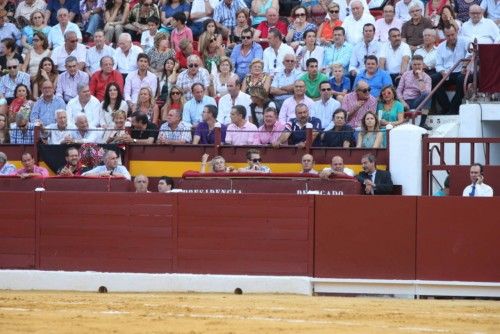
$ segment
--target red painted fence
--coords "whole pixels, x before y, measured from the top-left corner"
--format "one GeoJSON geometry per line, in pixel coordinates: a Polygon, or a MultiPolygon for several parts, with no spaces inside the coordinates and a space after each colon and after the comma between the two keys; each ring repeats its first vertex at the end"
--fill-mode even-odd
{"type": "Polygon", "coordinates": [[[455,197],[441,198],[386,196],[373,197],[357,196],[307,196],[266,194],[230,195],[198,194],[164,194],[45,192],[0,192],[0,269],[89,270],[114,272],[244,274],[259,275],[299,275],[330,278],[413,279],[500,282],[500,253],[497,246],[500,227],[497,211],[500,202],[498,198],[467,198],[455,197]]]}

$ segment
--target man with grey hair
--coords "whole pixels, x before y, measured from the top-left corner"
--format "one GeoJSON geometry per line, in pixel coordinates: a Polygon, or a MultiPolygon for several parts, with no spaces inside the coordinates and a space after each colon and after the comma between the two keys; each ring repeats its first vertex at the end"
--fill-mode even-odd
{"type": "MultiPolygon", "coordinates": [[[[48,41],[52,48],[55,48],[59,46],[64,44],[64,32],[72,31],[76,33],[78,41],[82,41],[82,35],[80,30],[78,26],[74,23],[70,22],[73,18],[70,17],[70,14],[66,8],[60,8],[57,12],[57,18],[58,24],[53,25],[48,34],[48,41]]],[[[48,15],[53,14],[49,11],[48,15]]]]}
{"type": "Polygon", "coordinates": [[[64,101],[61,97],[54,95],[54,84],[48,80],[43,82],[41,86],[41,90],[42,94],[39,98],[35,103],[33,107],[30,115],[30,119],[31,123],[40,122],[43,126],[55,123],[55,111],[59,109],[65,109],[66,105],[64,101]]]}
{"type": "Polygon", "coordinates": [[[83,112],[75,116],[75,122],[76,130],[71,133],[71,137],[63,139],[63,144],[84,143],[103,143],[102,136],[102,131],[96,131],[96,127],[90,127],[87,116],[83,112]]]}
{"type": "Polygon", "coordinates": [[[77,60],[74,56],[68,56],[65,61],[65,65],[66,71],[62,73],[59,77],[57,86],[56,95],[62,97],[67,104],[73,97],[77,96],[77,84],[88,85],[89,83],[89,78],[88,74],[78,69],[78,65],[77,60]]]}
{"type": "Polygon", "coordinates": [[[410,5],[410,13],[411,19],[403,24],[401,30],[402,42],[407,43],[410,47],[411,51],[414,52],[417,48],[423,44],[423,30],[433,28],[433,24],[431,20],[423,16],[423,10],[418,4],[414,3],[410,5]]]}
{"type": "Polygon", "coordinates": [[[118,46],[114,52],[114,58],[117,65],[117,70],[125,77],[133,71],[137,70],[137,56],[144,51],[138,46],[132,44],[132,39],[130,33],[122,33],[119,37],[117,44],[118,46]]]}
{"type": "Polygon", "coordinates": [[[142,174],[138,174],[134,179],[134,184],[135,192],[138,193],[149,193],[148,188],[149,181],[148,177],[142,174]]]}
{"type": "Polygon", "coordinates": [[[34,124],[29,122],[28,118],[23,112],[19,112],[16,114],[15,121],[16,122],[10,129],[10,144],[34,144],[34,124]]]}
{"type": "Polygon", "coordinates": [[[82,71],[85,67],[85,63],[87,50],[85,46],[78,42],[77,34],[73,31],[66,31],[64,34],[64,44],[54,48],[52,52],[51,57],[59,72],[63,72],[65,69],[65,61],[69,56],[73,56],[77,59],[78,63],[78,68],[82,71]]]}
{"type": "Polygon", "coordinates": [[[273,146],[278,146],[282,144],[288,143],[289,145],[293,145],[300,148],[305,147],[306,141],[306,129],[310,127],[313,129],[313,146],[319,146],[319,132],[322,128],[320,119],[310,116],[309,107],[303,103],[298,103],[295,108],[295,118],[290,119],[285,125],[285,129],[278,140],[278,142],[273,146]]]}
{"type": "Polygon", "coordinates": [[[207,70],[202,67],[202,63],[200,57],[196,55],[192,55],[187,58],[188,69],[180,73],[177,79],[176,85],[183,90],[186,101],[189,101],[193,96],[191,90],[193,83],[201,83],[205,89],[205,93],[207,93],[206,89],[210,84],[210,76],[207,70]]]}
{"type": "Polygon", "coordinates": [[[115,69],[114,70],[115,65],[113,57],[109,56],[103,56],[100,60],[100,66],[101,70],[96,71],[91,77],[90,82],[90,86],[91,94],[96,97],[99,101],[103,101],[108,84],[113,83],[117,84],[121,92],[123,92],[124,82],[122,74],[115,69]]]}
{"type": "MultiPolygon", "coordinates": [[[[95,32],[93,36],[93,40],[95,45],[87,50],[86,57],[86,70],[89,75],[92,76],[92,74],[99,70],[99,64],[102,67],[101,61],[103,57],[114,57],[114,49],[110,46],[106,44],[106,40],[105,36],[104,31],[99,29],[95,32]]],[[[113,62],[113,68],[116,68],[114,61],[113,62]]]]}
{"type": "Polygon", "coordinates": [[[76,121],[76,116],[82,113],[86,115],[91,128],[95,128],[99,127],[100,121],[100,115],[101,105],[98,99],[91,95],[89,85],[87,84],[77,84],[77,96],[71,99],[68,103],[66,109],[68,114],[68,118],[70,123],[76,121]]]}
{"type": "Polygon", "coordinates": [[[435,74],[436,72],[435,68],[436,64],[437,48],[435,43],[437,36],[437,32],[433,29],[425,29],[423,32],[423,45],[415,50],[414,56],[419,55],[423,57],[424,61],[424,71],[429,75],[435,74]]]}
{"type": "Polygon", "coordinates": [[[411,19],[410,12],[410,6],[415,3],[419,5],[422,10],[424,10],[424,5],[422,1],[418,0],[400,0],[402,1],[398,1],[395,5],[395,12],[396,18],[400,20],[404,23],[410,20],[411,19]]]}
{"type": "Polygon", "coordinates": [[[388,195],[392,193],[393,189],[393,184],[390,172],[377,169],[376,166],[376,157],[372,154],[367,154],[362,157],[361,162],[363,171],[360,172],[358,176],[358,181],[362,184],[363,192],[367,195],[388,195]]]}
{"type": "Polygon", "coordinates": [[[7,61],[7,66],[8,74],[1,77],[0,80],[0,98],[5,98],[9,104],[15,97],[15,89],[18,84],[24,84],[29,91],[30,87],[30,77],[27,73],[19,71],[19,62],[17,58],[12,58],[7,61]]]}
{"type": "Polygon", "coordinates": [[[73,132],[76,128],[72,123],[68,123],[67,112],[63,109],[58,109],[55,113],[56,118],[56,122],[52,124],[47,125],[46,127],[42,127],[42,138],[44,138],[47,144],[52,145],[58,145],[63,143],[63,141],[70,139],[72,136],[73,132]]]}
{"type": "MultiPolygon", "coordinates": [[[[483,12],[483,8],[478,5],[474,4],[469,7],[469,14],[470,18],[468,21],[464,22],[460,30],[460,36],[464,38],[469,42],[473,42],[476,38],[479,44],[492,44],[500,42],[500,30],[496,23],[492,20],[484,17],[483,12]]],[[[500,7],[497,3],[496,7],[500,7]]],[[[486,0],[482,1],[486,3],[486,0]]]]}
{"type": "Polygon", "coordinates": [[[294,82],[303,74],[296,66],[296,56],[292,53],[286,53],[283,58],[283,69],[276,72],[273,78],[270,90],[271,93],[274,97],[274,101],[279,112],[283,103],[286,99],[292,96],[294,89],[294,82]]]}
{"type": "Polygon", "coordinates": [[[166,122],[161,125],[159,135],[157,141],[160,144],[168,144],[172,145],[177,144],[185,144],[190,143],[192,139],[191,132],[191,124],[188,124],[182,121],[182,110],[172,109],[167,112],[166,122]]]}
{"type": "Polygon", "coordinates": [[[346,41],[353,45],[359,42],[363,39],[363,26],[368,23],[375,24],[375,19],[370,13],[368,9],[365,9],[362,2],[358,0],[350,1],[351,15],[347,16],[343,22],[342,26],[345,30],[346,36],[346,41]]]}
{"type": "Polygon", "coordinates": [[[121,177],[125,178],[130,181],[131,179],[130,173],[128,171],[123,165],[118,165],[118,156],[116,152],[112,150],[109,150],[105,152],[103,159],[104,161],[104,165],[100,165],[87,172],[83,173],[82,176],[108,177],[121,177]]]}
{"type": "Polygon", "coordinates": [[[8,162],[7,156],[4,152],[0,152],[0,175],[6,176],[9,175],[15,175],[16,173],[16,167],[12,164],[8,162]]]}

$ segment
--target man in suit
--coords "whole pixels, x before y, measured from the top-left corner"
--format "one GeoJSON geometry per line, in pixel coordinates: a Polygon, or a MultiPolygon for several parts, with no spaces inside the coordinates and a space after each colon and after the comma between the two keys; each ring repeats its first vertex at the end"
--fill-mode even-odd
{"type": "Polygon", "coordinates": [[[370,195],[376,195],[391,194],[393,190],[393,185],[390,172],[376,169],[376,157],[372,154],[367,154],[362,157],[361,162],[363,171],[359,173],[358,180],[362,185],[365,194],[370,195]]]}

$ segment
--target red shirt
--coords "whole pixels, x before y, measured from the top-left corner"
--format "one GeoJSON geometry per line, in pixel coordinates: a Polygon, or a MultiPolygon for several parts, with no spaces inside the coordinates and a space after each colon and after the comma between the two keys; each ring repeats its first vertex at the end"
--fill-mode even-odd
{"type": "MultiPolygon", "coordinates": [[[[260,38],[267,39],[268,35],[269,29],[274,28],[278,29],[281,33],[283,37],[287,35],[288,29],[287,25],[282,21],[279,20],[276,24],[275,26],[269,27],[267,21],[264,21],[259,24],[256,29],[260,31],[261,33],[259,37],[260,38]]],[[[263,49],[267,48],[270,45],[266,42],[262,42],[260,43],[263,49]]]]}
{"type": "MultiPolygon", "coordinates": [[[[187,58],[183,53],[181,50],[180,52],[176,52],[176,57],[179,63],[180,68],[188,69],[187,68],[187,58]]],[[[200,56],[199,52],[197,50],[193,50],[193,52],[192,54],[200,56]]]]}
{"type": "Polygon", "coordinates": [[[114,69],[109,75],[106,81],[101,75],[102,71],[100,70],[95,72],[92,76],[90,80],[90,90],[91,94],[97,98],[98,100],[102,102],[104,98],[106,88],[108,84],[113,82],[117,84],[120,88],[121,93],[123,94],[124,82],[122,74],[114,69]]]}

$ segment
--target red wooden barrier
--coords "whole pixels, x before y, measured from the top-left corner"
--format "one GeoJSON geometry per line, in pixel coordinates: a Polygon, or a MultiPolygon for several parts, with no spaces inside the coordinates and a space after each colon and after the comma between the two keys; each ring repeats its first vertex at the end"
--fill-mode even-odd
{"type": "Polygon", "coordinates": [[[417,242],[417,279],[426,280],[484,281],[493,282],[500,282],[500,253],[498,244],[500,239],[500,219],[498,215],[499,202],[497,198],[476,198],[444,197],[440,198],[422,197],[418,201],[417,242]]]}
{"type": "Polygon", "coordinates": [[[336,278],[415,279],[415,245],[416,197],[377,196],[373,197],[360,196],[338,197],[316,196],[315,203],[315,277],[336,278]]]}

